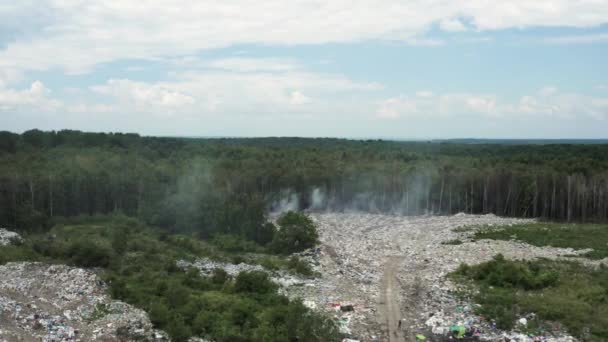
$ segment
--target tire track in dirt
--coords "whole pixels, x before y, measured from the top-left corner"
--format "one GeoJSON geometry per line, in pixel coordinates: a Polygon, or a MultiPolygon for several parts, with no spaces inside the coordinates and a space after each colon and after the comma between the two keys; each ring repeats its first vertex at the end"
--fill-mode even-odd
{"type": "MultiPolygon", "coordinates": [[[[397,278],[397,273],[403,258],[399,256],[393,256],[388,258],[384,268],[384,273],[381,284],[381,299],[379,304],[380,308],[380,319],[382,324],[386,324],[386,329],[389,342],[401,342],[406,341],[406,337],[411,334],[403,331],[398,322],[403,318],[401,310],[400,292],[401,288],[397,278]]],[[[403,328],[407,325],[407,317],[403,328]]]]}

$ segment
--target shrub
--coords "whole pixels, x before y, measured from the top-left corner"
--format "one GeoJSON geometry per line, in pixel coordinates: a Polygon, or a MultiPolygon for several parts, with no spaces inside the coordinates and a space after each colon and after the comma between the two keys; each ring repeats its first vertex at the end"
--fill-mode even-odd
{"type": "Polygon", "coordinates": [[[170,314],[169,310],[166,305],[165,305],[160,302],[153,302],[150,306],[148,312],[152,323],[162,328],[166,326],[169,322],[170,314]]]}
{"type": "Polygon", "coordinates": [[[70,244],[67,250],[67,255],[72,261],[75,264],[82,267],[106,267],[109,265],[112,253],[110,249],[98,243],[90,241],[78,240],[70,244]]]}
{"type": "Polygon", "coordinates": [[[499,254],[490,261],[474,268],[468,267],[462,267],[457,271],[461,274],[491,286],[504,287],[513,287],[528,290],[533,290],[540,289],[555,285],[558,280],[558,273],[549,269],[542,269],[532,262],[512,261],[505,259],[503,255],[499,254]]]}
{"type": "Polygon", "coordinates": [[[174,308],[179,307],[184,305],[188,302],[190,295],[190,290],[186,287],[182,285],[177,283],[172,283],[167,291],[167,301],[170,307],[174,308]]]}
{"type": "Polygon", "coordinates": [[[251,271],[249,272],[240,272],[236,278],[235,285],[235,291],[242,293],[251,293],[266,294],[275,292],[278,286],[272,282],[266,272],[258,271],[251,271]]]}
{"type": "Polygon", "coordinates": [[[181,316],[177,315],[173,316],[170,322],[167,326],[166,330],[172,338],[172,340],[178,342],[186,341],[193,335],[189,326],[185,324],[184,320],[181,316]]]}
{"type": "Polygon", "coordinates": [[[216,234],[212,240],[213,244],[222,250],[229,252],[260,252],[264,250],[253,241],[244,239],[234,235],[222,234],[216,234]]]}
{"type": "Polygon", "coordinates": [[[272,244],[273,250],[278,253],[289,254],[302,251],[315,246],[318,241],[318,234],[315,226],[312,220],[304,214],[290,211],[280,217],[277,222],[280,228],[275,237],[272,244]]]}
{"type": "Polygon", "coordinates": [[[566,328],[567,332],[588,341],[603,341],[608,339],[608,314],[608,291],[608,273],[606,269],[598,268],[589,268],[576,262],[562,261],[553,261],[540,259],[532,261],[515,261],[507,260],[501,255],[497,255],[494,259],[488,262],[473,266],[462,265],[453,275],[457,281],[471,280],[479,287],[473,292],[474,302],[482,305],[476,310],[483,316],[496,320],[497,326],[502,329],[512,329],[517,318],[532,312],[536,318],[527,325],[527,332],[540,333],[554,326],[554,322],[559,322],[566,328]]]}
{"type": "Polygon", "coordinates": [[[230,278],[228,274],[224,269],[220,268],[215,268],[212,273],[211,279],[212,283],[219,285],[222,285],[226,283],[229,279],[230,278]]]}
{"type": "Polygon", "coordinates": [[[312,276],[314,272],[308,263],[302,260],[296,256],[293,256],[289,259],[288,264],[288,268],[292,270],[305,276],[312,276]]]}

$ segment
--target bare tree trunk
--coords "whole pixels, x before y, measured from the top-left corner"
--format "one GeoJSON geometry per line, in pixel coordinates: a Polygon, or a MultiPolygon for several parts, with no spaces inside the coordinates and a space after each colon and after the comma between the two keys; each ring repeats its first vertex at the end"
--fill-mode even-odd
{"type": "Polygon", "coordinates": [[[50,217],[52,217],[54,216],[53,197],[53,185],[52,176],[50,175],[48,176],[49,184],[49,211],[50,217]]]}
{"type": "Polygon", "coordinates": [[[30,178],[28,182],[30,193],[31,198],[31,202],[32,210],[35,210],[35,195],[34,184],[31,178],[30,178]]]}
{"type": "Polygon", "coordinates": [[[452,215],[452,188],[450,185],[449,192],[449,210],[448,214],[452,215]]]}
{"type": "Polygon", "coordinates": [[[484,214],[488,212],[487,202],[488,200],[488,193],[489,179],[489,175],[488,177],[487,175],[486,180],[484,183],[483,196],[483,200],[482,209],[484,214]]]}
{"type": "Polygon", "coordinates": [[[441,187],[440,191],[439,206],[438,210],[441,214],[442,206],[442,200],[443,196],[444,188],[445,179],[443,175],[442,177],[441,187]]]}
{"type": "Polygon", "coordinates": [[[474,194],[473,185],[473,181],[471,181],[471,189],[470,200],[471,204],[470,209],[470,214],[473,214],[473,202],[474,194]]]}
{"type": "Polygon", "coordinates": [[[554,174],[553,179],[553,189],[552,193],[551,210],[551,218],[556,218],[556,211],[555,213],[556,207],[556,179],[554,174]]]}
{"type": "Polygon", "coordinates": [[[539,192],[538,189],[538,179],[535,179],[534,185],[535,191],[533,199],[533,217],[537,217],[537,205],[539,192]]]}
{"type": "Polygon", "coordinates": [[[426,210],[425,214],[427,214],[429,213],[430,205],[430,184],[427,184],[426,199],[426,210]]]}
{"type": "Polygon", "coordinates": [[[567,178],[567,221],[570,222],[571,222],[572,210],[571,181],[571,175],[568,175],[567,178]]]}
{"type": "Polygon", "coordinates": [[[503,215],[506,215],[509,207],[509,203],[511,195],[512,189],[512,185],[513,184],[509,183],[509,188],[506,200],[505,201],[505,205],[503,215]]]}

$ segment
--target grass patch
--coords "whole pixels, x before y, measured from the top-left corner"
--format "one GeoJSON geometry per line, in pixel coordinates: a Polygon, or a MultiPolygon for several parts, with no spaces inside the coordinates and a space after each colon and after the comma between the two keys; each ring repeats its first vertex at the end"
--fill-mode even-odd
{"type": "Polygon", "coordinates": [[[473,226],[459,226],[461,227],[457,227],[451,230],[454,232],[459,233],[464,233],[469,232],[475,229],[475,227],[473,226]]]}
{"type": "MultiPolygon", "coordinates": [[[[176,267],[175,261],[179,259],[191,260],[201,257],[238,262],[251,260],[271,265],[279,269],[288,269],[308,274],[307,264],[298,259],[272,255],[252,257],[239,251],[246,250],[257,250],[241,240],[222,237],[210,243],[184,235],[169,235],[124,216],[113,216],[87,223],[86,219],[58,224],[46,233],[30,234],[22,245],[0,247],[0,262],[17,261],[40,261],[100,268],[100,276],[108,283],[112,297],[146,310],[155,326],[168,332],[173,341],[185,341],[192,335],[215,341],[339,341],[340,337],[334,322],[324,316],[311,311],[298,301],[291,301],[277,292],[277,287],[264,272],[254,272],[242,273],[233,279],[224,272],[216,272],[208,277],[201,276],[197,269],[183,270],[176,267]]],[[[90,319],[99,319],[108,313],[106,307],[97,307],[90,319]]]]}
{"type": "Polygon", "coordinates": [[[583,256],[593,259],[600,259],[608,257],[608,224],[574,224],[552,223],[533,223],[531,224],[508,226],[484,226],[475,233],[474,239],[483,239],[510,240],[513,239],[537,246],[550,246],[563,248],[584,249],[594,249],[583,256]]]}
{"type": "Polygon", "coordinates": [[[441,244],[446,245],[459,245],[463,244],[463,241],[459,239],[451,239],[453,240],[448,240],[441,243],[441,244]]]}
{"type": "Polygon", "coordinates": [[[88,321],[94,321],[102,318],[111,313],[107,305],[103,304],[97,304],[94,310],[88,318],[88,321]]]}
{"type": "Polygon", "coordinates": [[[477,310],[478,314],[496,320],[498,328],[512,329],[517,318],[533,313],[537,316],[530,322],[525,332],[539,334],[551,329],[551,322],[559,322],[572,334],[584,340],[593,341],[604,341],[608,339],[608,270],[605,266],[598,269],[587,268],[575,262],[542,260],[530,261],[515,261],[507,260],[501,255],[497,255],[493,260],[474,266],[461,265],[459,269],[451,274],[452,278],[461,283],[473,285],[479,291],[471,291],[472,300],[481,305],[477,310]]]}

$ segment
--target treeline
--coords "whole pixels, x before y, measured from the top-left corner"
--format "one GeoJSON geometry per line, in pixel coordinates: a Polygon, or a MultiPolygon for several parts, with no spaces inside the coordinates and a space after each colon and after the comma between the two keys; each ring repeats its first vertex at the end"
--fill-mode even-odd
{"type": "Polygon", "coordinates": [[[570,221],[606,221],[608,217],[608,145],[534,145],[460,144],[441,142],[403,142],[371,140],[280,138],[230,139],[160,138],[116,133],[85,133],[77,131],[46,132],[34,130],[19,134],[0,131],[0,225],[20,230],[34,230],[45,226],[50,218],[121,212],[171,230],[196,232],[205,237],[221,234],[233,234],[254,240],[264,234],[257,222],[268,210],[301,209],[326,210],[357,210],[415,215],[426,214],[480,213],[570,221]]]}

